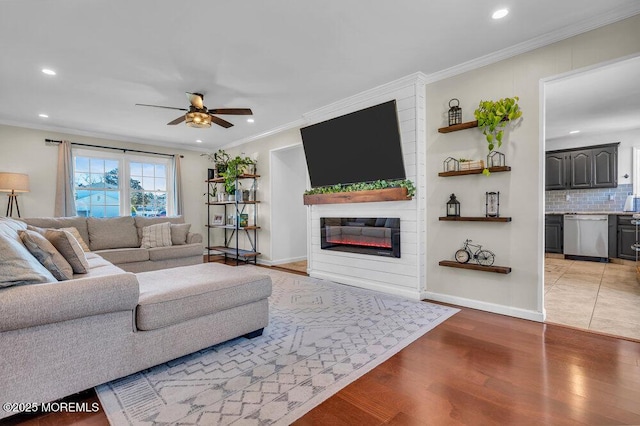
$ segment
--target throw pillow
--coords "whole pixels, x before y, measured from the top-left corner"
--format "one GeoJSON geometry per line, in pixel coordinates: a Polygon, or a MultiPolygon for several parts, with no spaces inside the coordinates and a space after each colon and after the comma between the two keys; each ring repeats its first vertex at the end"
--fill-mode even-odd
{"type": "Polygon", "coordinates": [[[24,245],[35,258],[59,281],[68,280],[72,278],[73,270],[71,266],[66,260],[45,237],[37,232],[29,230],[18,231],[24,245]]]}
{"type": "Polygon", "coordinates": [[[147,226],[142,229],[142,239],[141,248],[149,248],[170,246],[172,245],[171,232],[171,227],[169,222],[147,226]]]}
{"type": "Polygon", "coordinates": [[[172,245],[182,245],[186,244],[187,236],[190,229],[191,224],[174,224],[170,224],[171,238],[172,245]]]}
{"type": "Polygon", "coordinates": [[[58,228],[61,230],[67,231],[73,235],[76,239],[83,250],[85,252],[90,252],[90,250],[88,246],[84,240],[81,236],[77,228],[73,227],[69,227],[67,228],[58,228]]]}
{"type": "Polygon", "coordinates": [[[31,255],[27,249],[17,240],[0,232],[0,288],[18,285],[37,283],[56,282],[55,277],[31,255]]]}
{"type": "Polygon", "coordinates": [[[46,229],[45,236],[62,255],[72,267],[74,273],[81,274],[88,273],[89,265],[82,248],[76,239],[69,232],[55,229],[46,229]]]}
{"type": "Polygon", "coordinates": [[[73,235],[76,239],[82,248],[86,252],[90,252],[90,250],[86,243],[80,234],[77,228],[73,227],[57,228],[43,228],[31,225],[27,225],[27,229],[38,233],[44,236],[48,229],[57,229],[67,231],[73,235]]]}

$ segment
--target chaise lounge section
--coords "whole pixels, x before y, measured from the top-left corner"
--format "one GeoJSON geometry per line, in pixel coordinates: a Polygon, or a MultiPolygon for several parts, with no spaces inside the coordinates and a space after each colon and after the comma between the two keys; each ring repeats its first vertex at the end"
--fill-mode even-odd
{"type": "MultiPolygon", "coordinates": [[[[52,401],[239,336],[256,337],[269,322],[268,298],[272,292],[270,276],[215,263],[207,263],[136,273],[126,272],[95,252],[88,252],[84,255],[89,266],[87,274],[74,274],[70,280],[33,283],[0,284],[0,374],[3,379],[0,388],[0,401],[11,403],[52,401]]],[[[0,245],[3,249],[3,262],[13,265],[26,259],[14,259],[25,254],[15,243],[20,240],[19,232],[27,229],[26,223],[0,218],[0,245]]],[[[15,413],[0,411],[0,419],[15,413]]]]}

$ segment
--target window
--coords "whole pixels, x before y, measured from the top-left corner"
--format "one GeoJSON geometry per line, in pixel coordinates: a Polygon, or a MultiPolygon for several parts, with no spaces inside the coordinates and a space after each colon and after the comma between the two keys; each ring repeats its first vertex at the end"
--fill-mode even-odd
{"type": "Polygon", "coordinates": [[[173,213],[173,183],[171,161],[163,157],[138,156],[87,150],[74,150],[74,183],[76,207],[78,216],[109,217],[125,215],[156,216],[165,216],[173,213]]]}

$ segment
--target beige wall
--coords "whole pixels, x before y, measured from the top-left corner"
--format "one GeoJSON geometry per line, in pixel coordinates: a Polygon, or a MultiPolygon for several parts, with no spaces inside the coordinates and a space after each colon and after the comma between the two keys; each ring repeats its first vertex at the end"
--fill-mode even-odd
{"type": "MultiPolygon", "coordinates": [[[[260,201],[258,213],[258,223],[261,228],[258,234],[258,250],[261,254],[257,261],[269,264],[272,259],[271,252],[272,235],[271,234],[271,203],[270,182],[271,178],[270,167],[270,150],[287,146],[302,144],[299,129],[295,128],[290,130],[283,131],[274,135],[266,137],[235,147],[224,149],[232,156],[239,155],[248,156],[257,160],[257,172],[260,176],[258,183],[258,187],[256,199],[260,201]]],[[[300,193],[299,202],[302,203],[302,193],[300,193]]],[[[247,248],[249,247],[245,244],[242,248],[247,248]]]]}
{"type": "MultiPolygon", "coordinates": [[[[174,154],[183,154],[182,169],[185,215],[185,221],[192,224],[193,232],[203,232],[206,219],[203,194],[205,189],[207,162],[196,152],[163,147],[138,144],[45,131],[0,125],[0,171],[28,173],[30,181],[30,192],[19,196],[19,203],[22,217],[52,216],[54,212],[55,184],[57,169],[57,146],[45,144],[44,139],[60,140],[65,139],[73,142],[174,154]]],[[[6,209],[6,200],[1,200],[0,205],[0,215],[4,216],[6,209]]]]}
{"type": "Polygon", "coordinates": [[[533,319],[541,319],[543,271],[543,145],[541,131],[541,80],[578,69],[640,52],[640,16],[631,18],[495,64],[427,85],[426,92],[427,114],[427,156],[426,160],[428,181],[427,226],[428,239],[427,254],[427,295],[435,299],[533,319]],[[488,178],[480,175],[444,178],[436,176],[442,169],[442,161],[448,156],[481,159],[487,157],[486,143],[481,133],[473,129],[447,134],[439,134],[436,129],[445,125],[443,113],[448,109],[447,102],[452,98],[460,98],[464,121],[470,121],[479,101],[519,95],[524,118],[519,126],[508,133],[507,142],[502,149],[513,172],[494,174],[488,178]],[[439,260],[450,259],[467,237],[495,252],[497,265],[512,266],[513,273],[505,275],[449,268],[437,265],[439,260]],[[484,192],[500,191],[500,215],[513,217],[513,223],[458,223],[438,221],[438,216],[444,215],[444,205],[452,192],[461,200],[463,215],[482,216],[484,212],[484,192]]]}

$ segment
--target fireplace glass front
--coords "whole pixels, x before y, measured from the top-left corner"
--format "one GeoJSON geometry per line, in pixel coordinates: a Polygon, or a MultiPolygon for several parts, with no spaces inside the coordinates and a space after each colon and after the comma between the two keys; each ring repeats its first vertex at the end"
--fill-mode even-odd
{"type": "Polygon", "coordinates": [[[321,249],[400,258],[400,218],[320,218],[321,232],[321,249]]]}

